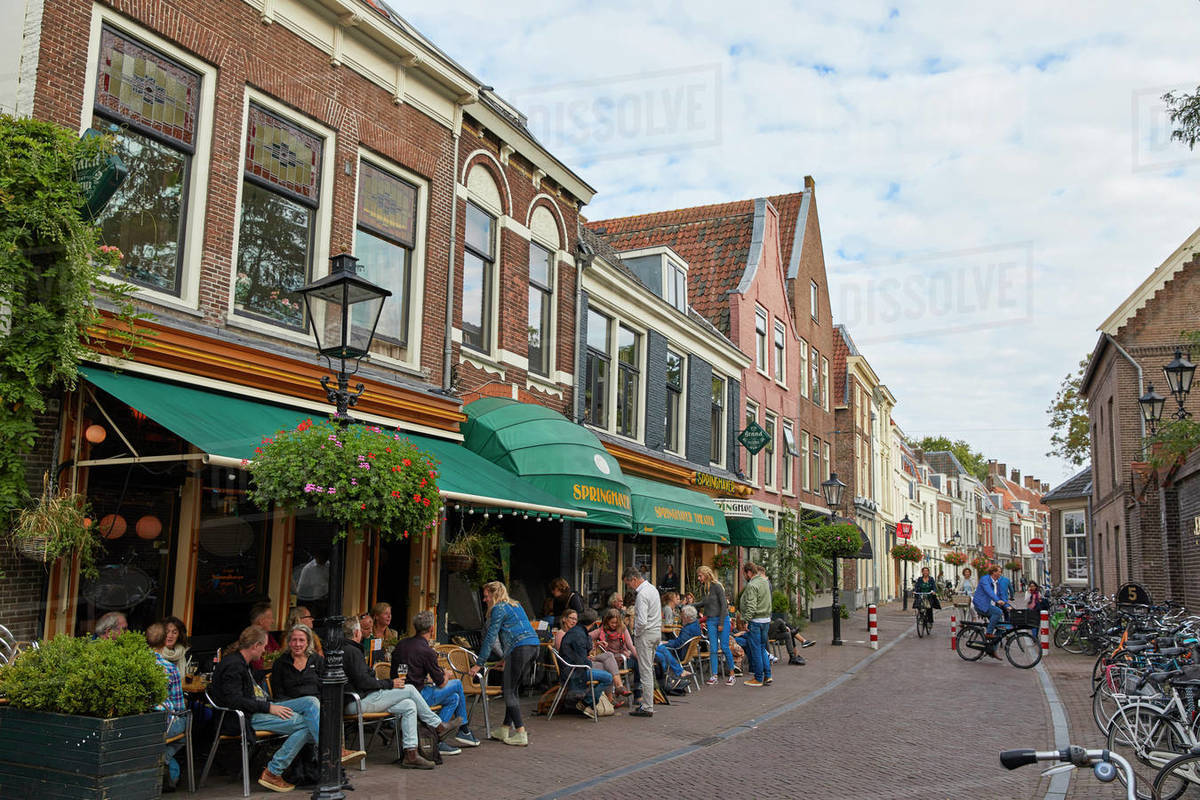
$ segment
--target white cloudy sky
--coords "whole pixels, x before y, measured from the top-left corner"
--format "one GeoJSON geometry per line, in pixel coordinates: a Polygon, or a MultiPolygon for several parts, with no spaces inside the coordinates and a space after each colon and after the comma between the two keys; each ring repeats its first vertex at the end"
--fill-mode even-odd
{"type": "Polygon", "coordinates": [[[1046,456],[1046,410],[1060,379],[1095,345],[1097,325],[1200,224],[1199,155],[1167,141],[1161,92],[1200,84],[1196,46],[1200,9],[1196,0],[977,4],[955,2],[741,3],[708,2],[508,3],[405,4],[395,0],[397,10],[464,66],[523,108],[555,153],[599,191],[585,213],[593,219],[800,190],[805,174],[814,176],[835,319],[846,322],[868,359],[899,400],[895,418],[909,434],[945,433],[1054,484],[1074,470],[1046,456]]]}

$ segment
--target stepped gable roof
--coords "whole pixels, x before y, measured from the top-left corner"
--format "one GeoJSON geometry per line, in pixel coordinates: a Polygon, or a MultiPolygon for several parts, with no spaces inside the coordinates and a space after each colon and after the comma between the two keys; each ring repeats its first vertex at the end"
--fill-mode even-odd
{"type": "MultiPolygon", "coordinates": [[[[755,199],[744,200],[586,222],[588,228],[605,239],[616,250],[621,252],[662,245],[671,246],[688,264],[688,297],[690,305],[727,337],[730,333],[729,302],[727,296],[737,288],[752,258],[751,248],[755,211],[755,199]]],[[[781,260],[785,270],[790,260],[803,192],[767,197],[779,213],[781,260]]]]}
{"type": "Polygon", "coordinates": [[[1042,498],[1043,503],[1053,501],[1088,497],[1092,490],[1091,464],[1053,489],[1042,498]]]}

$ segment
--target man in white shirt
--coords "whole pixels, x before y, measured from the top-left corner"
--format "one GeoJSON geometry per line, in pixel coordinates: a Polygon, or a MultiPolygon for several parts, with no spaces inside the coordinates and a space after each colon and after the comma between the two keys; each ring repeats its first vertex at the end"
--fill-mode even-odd
{"type": "Polygon", "coordinates": [[[301,570],[296,589],[298,604],[306,606],[318,616],[325,616],[329,589],[329,573],[328,552],[323,550],[313,555],[312,559],[304,565],[301,570]]]}
{"type": "Polygon", "coordinates": [[[637,656],[639,675],[642,686],[639,707],[630,712],[632,716],[653,717],[655,650],[661,639],[662,616],[660,595],[656,588],[634,567],[624,574],[625,585],[635,593],[634,614],[632,636],[637,656]]]}

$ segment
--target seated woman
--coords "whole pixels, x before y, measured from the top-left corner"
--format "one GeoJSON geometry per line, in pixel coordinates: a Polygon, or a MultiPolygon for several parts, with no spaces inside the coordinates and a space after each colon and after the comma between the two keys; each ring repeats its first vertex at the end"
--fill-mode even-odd
{"type": "MultiPolygon", "coordinates": [[[[315,634],[306,625],[298,624],[291,628],[286,643],[286,651],[275,660],[271,672],[271,692],[274,699],[288,701],[308,697],[315,698],[319,701],[325,664],[323,657],[316,653],[315,634]]],[[[352,751],[342,748],[342,760],[345,762],[364,755],[361,751],[352,751]]]]}
{"type": "Polygon", "coordinates": [[[679,604],[679,596],[677,592],[671,591],[667,591],[662,596],[662,623],[663,627],[674,626],[679,624],[679,615],[677,611],[679,604]]]}
{"type": "Polygon", "coordinates": [[[601,625],[590,633],[593,644],[599,651],[611,654],[615,659],[618,669],[628,667],[634,679],[635,696],[638,692],[639,680],[636,651],[624,623],[622,611],[611,607],[604,613],[601,625]]]}
{"type": "Polygon", "coordinates": [[[577,612],[568,607],[563,614],[562,621],[563,629],[556,639],[562,657],[567,663],[579,665],[587,664],[592,667],[590,677],[596,682],[589,690],[588,677],[589,673],[583,670],[572,670],[567,688],[570,693],[583,695],[577,708],[590,717],[595,717],[594,705],[602,692],[610,694],[614,684],[614,673],[598,667],[589,658],[591,641],[586,629],[579,625],[577,612]]]}
{"type": "MultiPolygon", "coordinates": [[[[614,655],[595,646],[589,640],[588,645],[588,662],[595,670],[602,670],[612,677],[612,695],[625,696],[631,693],[624,685],[619,672],[619,666],[614,655]]],[[[585,608],[582,624],[579,615],[575,610],[569,609],[560,618],[559,627],[554,634],[553,645],[569,663],[585,663],[573,661],[563,651],[562,642],[567,632],[577,627],[587,631],[590,623],[595,621],[595,611],[585,608]]],[[[614,707],[620,707],[628,701],[614,699],[614,707]]]]}
{"type": "Polygon", "coordinates": [[[315,633],[314,622],[315,618],[311,611],[305,606],[296,606],[290,610],[285,630],[291,631],[298,625],[306,626],[311,632],[315,646],[315,652],[319,655],[323,657],[323,647],[319,636],[315,633]]]}
{"type": "Polygon", "coordinates": [[[165,631],[164,645],[158,651],[164,659],[175,665],[181,676],[187,675],[191,662],[186,624],[176,616],[168,616],[161,621],[165,631]]]}

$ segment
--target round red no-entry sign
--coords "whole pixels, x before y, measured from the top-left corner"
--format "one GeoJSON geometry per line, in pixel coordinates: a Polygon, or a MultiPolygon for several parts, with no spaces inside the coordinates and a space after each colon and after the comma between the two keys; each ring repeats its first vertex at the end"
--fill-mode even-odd
{"type": "Polygon", "coordinates": [[[1044,543],[1042,539],[1038,538],[1031,538],[1028,544],[1029,551],[1033,553],[1042,553],[1044,550],[1044,543]]]}

